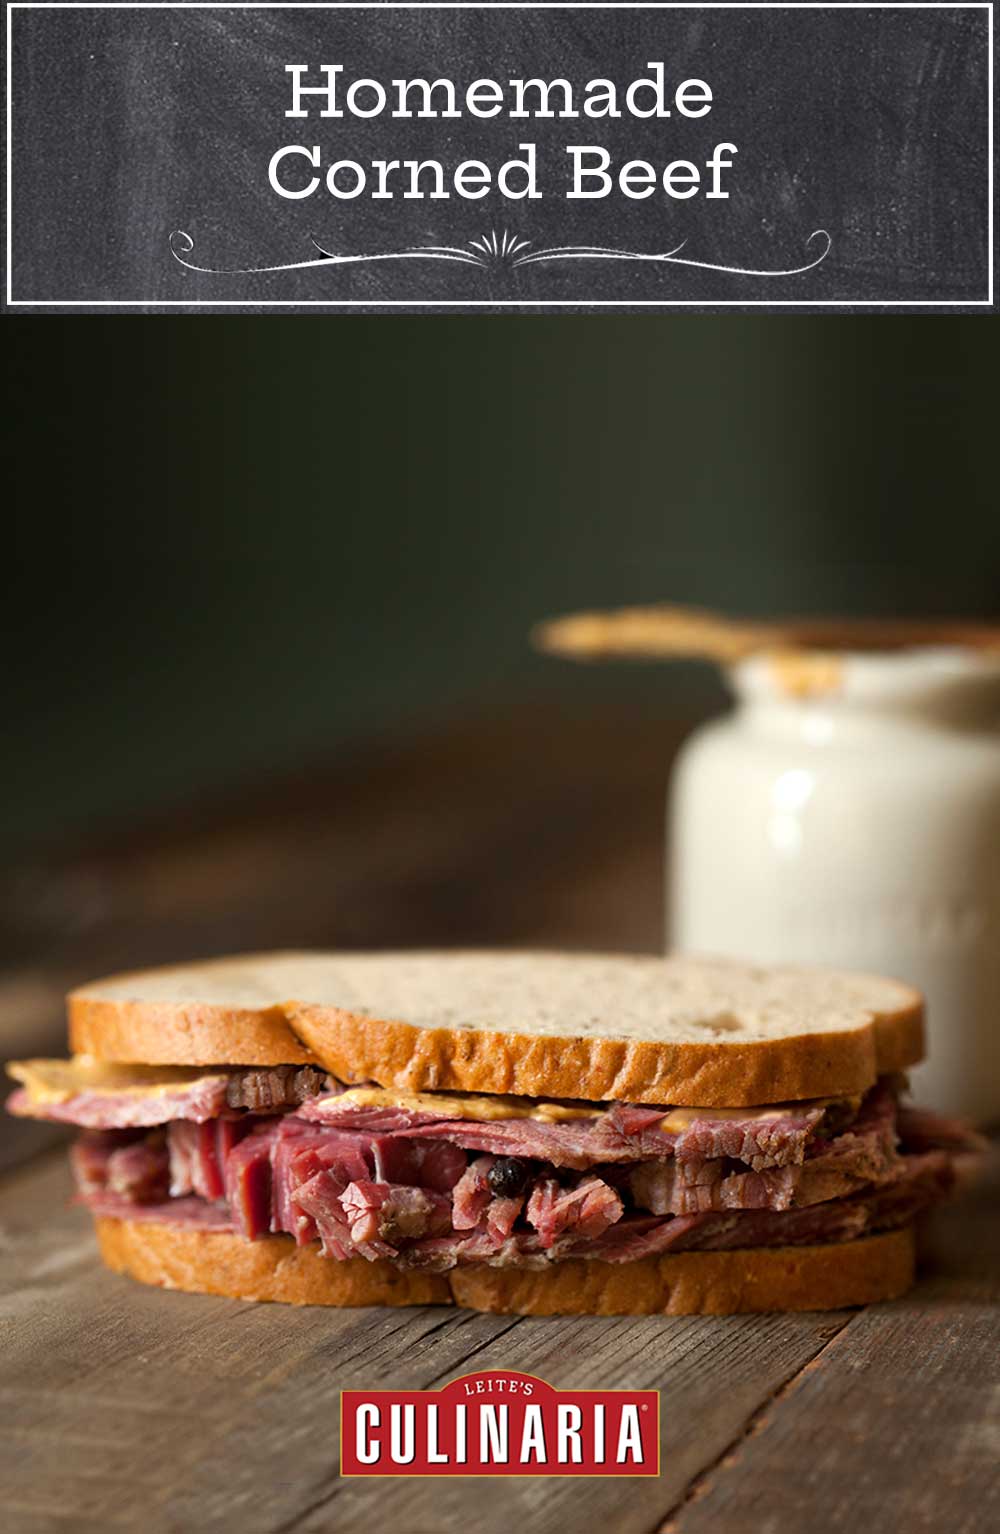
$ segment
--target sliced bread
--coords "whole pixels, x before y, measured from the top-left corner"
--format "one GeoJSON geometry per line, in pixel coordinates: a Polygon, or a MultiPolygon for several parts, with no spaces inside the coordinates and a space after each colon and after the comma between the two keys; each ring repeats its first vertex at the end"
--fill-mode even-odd
{"type": "Polygon", "coordinates": [[[895,1298],[911,1287],[914,1271],[914,1235],[911,1227],[837,1244],[668,1254],[616,1265],[578,1259],[555,1263],[541,1270],[473,1264],[439,1274],[400,1269],[387,1261],[334,1261],[321,1255],[315,1245],[299,1247],[287,1236],[269,1236],[250,1243],[229,1232],[206,1233],[190,1227],[102,1217],[95,1221],[102,1258],[108,1267],[151,1285],[250,1300],[334,1306],[455,1304],[473,1310],[513,1314],[670,1315],[837,1309],[895,1298]]]}
{"type": "Polygon", "coordinates": [[[319,1063],[345,1081],[370,1080],[405,1091],[438,1090],[707,1106],[747,1106],[865,1091],[880,1073],[900,1071],[922,1058],[923,998],[910,986],[878,977],[795,967],[763,967],[726,959],[519,952],[412,952],[349,954],[307,952],[252,955],[118,976],[82,987],[68,998],[72,1050],[108,1060],[157,1064],[242,1064],[319,1063]]]}

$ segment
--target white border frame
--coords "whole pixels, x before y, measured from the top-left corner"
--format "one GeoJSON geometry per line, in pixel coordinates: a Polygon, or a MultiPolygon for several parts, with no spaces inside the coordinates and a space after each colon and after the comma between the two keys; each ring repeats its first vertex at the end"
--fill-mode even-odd
{"type": "Polygon", "coordinates": [[[994,303],[993,260],[994,228],[993,0],[852,0],[690,0],[542,0],[411,0],[296,0],[288,4],[267,0],[208,0],[126,0],[126,4],[105,0],[11,0],[7,7],[6,220],[6,308],[162,308],[261,309],[282,307],[444,309],[615,308],[810,308],[992,308],[994,303]],[[376,10],[758,10],[975,10],[987,12],[988,227],[987,232],[988,297],[984,299],[850,299],[832,300],[804,299],[712,300],[708,299],[606,300],[570,299],[457,300],[289,299],[58,300],[16,299],[12,296],[12,128],[12,44],[14,11],[52,10],[62,12],[84,9],[133,10],[376,10]]]}

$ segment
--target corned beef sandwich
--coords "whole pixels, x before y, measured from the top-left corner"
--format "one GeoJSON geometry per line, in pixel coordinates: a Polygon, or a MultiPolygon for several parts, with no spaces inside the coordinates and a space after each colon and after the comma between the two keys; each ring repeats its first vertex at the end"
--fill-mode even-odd
{"type": "Polygon", "coordinates": [[[898,981],[815,970],[761,968],[726,960],[520,953],[425,953],[253,955],[111,978],[69,996],[70,1061],[15,1061],[11,1112],[79,1126],[72,1159],[78,1199],[91,1209],[105,1263],[150,1284],[247,1298],[336,1305],[447,1303],[511,1313],[697,1313],[836,1308],[899,1295],[913,1280],[913,1220],[953,1184],[955,1163],[977,1143],[964,1127],[905,1104],[903,1071],[922,1057],[922,999],[898,981]]]}

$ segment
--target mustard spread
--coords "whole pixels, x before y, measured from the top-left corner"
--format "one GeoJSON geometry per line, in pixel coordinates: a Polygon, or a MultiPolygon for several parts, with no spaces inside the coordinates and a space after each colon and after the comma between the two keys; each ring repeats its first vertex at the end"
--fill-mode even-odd
{"type": "Polygon", "coordinates": [[[361,1107],[386,1107],[459,1119],[490,1121],[527,1118],[542,1122],[553,1123],[598,1117],[604,1110],[600,1103],[585,1107],[515,1096],[413,1093],[378,1087],[355,1087],[337,1097],[337,1103],[351,1102],[361,1107]]]}
{"type": "Polygon", "coordinates": [[[63,1103],[85,1091],[111,1095],[136,1096],[157,1095],[200,1080],[214,1079],[227,1073],[205,1068],[154,1066],[108,1062],[86,1055],[77,1055],[67,1059],[32,1059],[8,1062],[6,1069],[9,1075],[24,1086],[33,1102],[54,1104],[63,1103]]]}

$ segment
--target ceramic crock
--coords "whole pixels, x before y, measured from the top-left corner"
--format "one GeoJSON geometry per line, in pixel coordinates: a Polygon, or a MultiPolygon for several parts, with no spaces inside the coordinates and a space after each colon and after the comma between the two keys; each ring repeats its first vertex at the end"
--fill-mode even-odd
{"type": "Polygon", "coordinates": [[[940,1110],[964,1113],[981,1123],[1000,1121],[1000,658],[949,648],[812,656],[804,673],[761,654],[730,668],[735,708],[693,734],[681,752],[670,793],[669,945],[690,951],[730,953],[764,962],[805,962],[888,973],[917,984],[928,996],[929,1061],[913,1073],[914,1089],[940,1110]]]}

